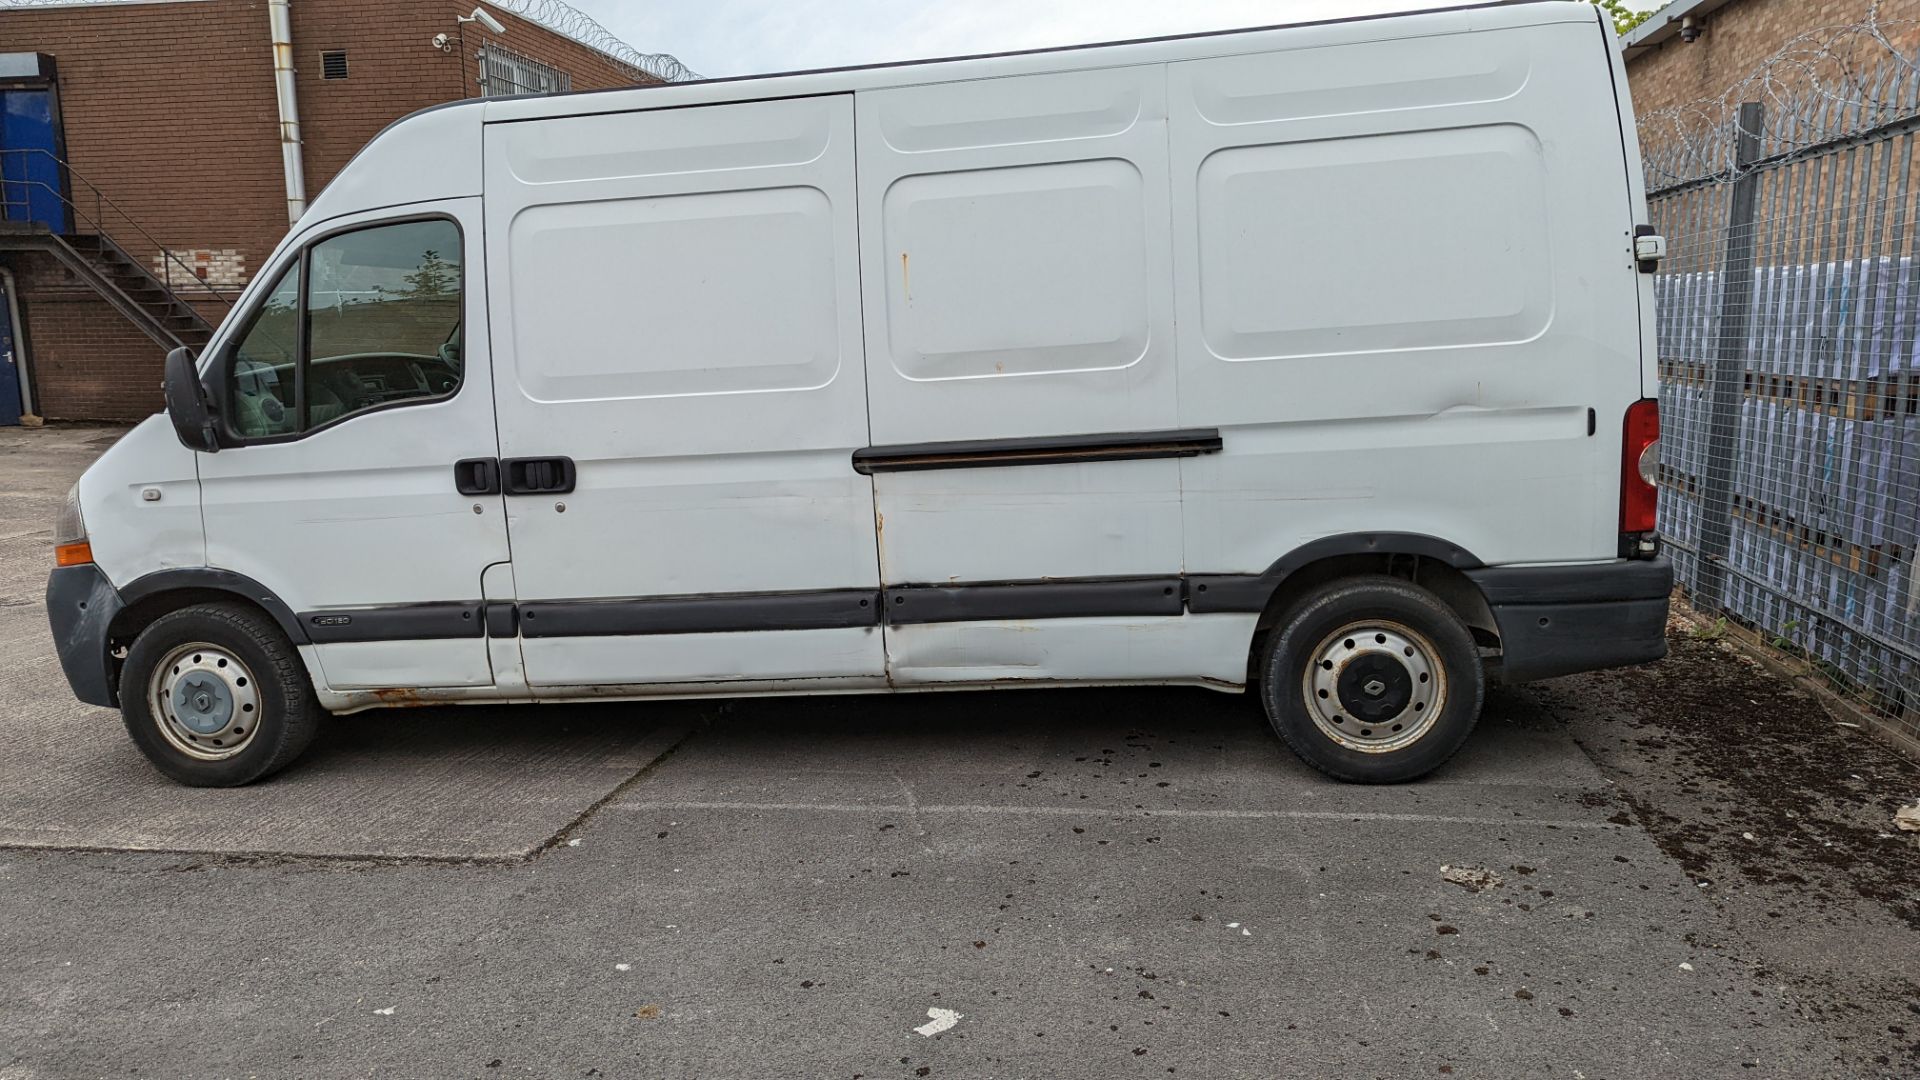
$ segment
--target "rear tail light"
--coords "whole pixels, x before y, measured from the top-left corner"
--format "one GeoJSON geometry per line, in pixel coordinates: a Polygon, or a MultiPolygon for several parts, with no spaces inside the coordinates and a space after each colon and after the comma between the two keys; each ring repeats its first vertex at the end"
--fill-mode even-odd
{"type": "Polygon", "coordinates": [[[1653,399],[1642,399],[1629,406],[1625,418],[1621,474],[1620,529],[1621,534],[1652,534],[1656,528],[1656,483],[1659,460],[1659,425],[1658,402],[1653,399]]]}

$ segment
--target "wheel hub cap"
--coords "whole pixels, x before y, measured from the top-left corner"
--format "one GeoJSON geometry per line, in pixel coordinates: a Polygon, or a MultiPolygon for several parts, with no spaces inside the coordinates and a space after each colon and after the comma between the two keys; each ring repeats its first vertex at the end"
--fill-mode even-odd
{"type": "Polygon", "coordinates": [[[173,694],[174,713],[185,726],[202,735],[211,735],[222,730],[233,714],[233,695],[222,680],[203,672],[195,671],[177,681],[173,694]]]}
{"type": "Polygon", "coordinates": [[[1385,619],[1351,623],[1325,638],[1315,649],[1301,688],[1310,714],[1321,733],[1346,748],[1369,753],[1382,753],[1404,748],[1421,738],[1432,726],[1444,705],[1446,689],[1443,667],[1432,644],[1414,629],[1385,619]]]}
{"type": "Polygon", "coordinates": [[[175,749],[198,760],[218,761],[239,753],[252,741],[260,710],[260,699],[253,674],[234,652],[206,643],[189,643],[169,651],[156,666],[149,684],[148,706],[162,735],[175,749]]]}

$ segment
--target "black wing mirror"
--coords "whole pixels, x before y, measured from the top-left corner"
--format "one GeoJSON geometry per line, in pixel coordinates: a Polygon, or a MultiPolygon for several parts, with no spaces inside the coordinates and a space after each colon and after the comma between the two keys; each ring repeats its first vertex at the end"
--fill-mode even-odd
{"type": "Polygon", "coordinates": [[[219,449],[216,427],[206,391],[197,372],[195,354],[192,349],[182,346],[171,351],[166,358],[164,373],[164,393],[167,410],[180,442],[190,449],[211,453],[219,449]]]}

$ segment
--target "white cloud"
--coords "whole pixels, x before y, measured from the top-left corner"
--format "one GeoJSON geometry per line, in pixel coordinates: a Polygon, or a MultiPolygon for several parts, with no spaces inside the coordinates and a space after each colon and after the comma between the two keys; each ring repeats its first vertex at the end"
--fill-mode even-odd
{"type": "Polygon", "coordinates": [[[701,74],[718,76],[948,56],[1345,17],[1449,5],[1443,0],[922,0],[569,0],[642,52],[668,52],[701,74]]]}

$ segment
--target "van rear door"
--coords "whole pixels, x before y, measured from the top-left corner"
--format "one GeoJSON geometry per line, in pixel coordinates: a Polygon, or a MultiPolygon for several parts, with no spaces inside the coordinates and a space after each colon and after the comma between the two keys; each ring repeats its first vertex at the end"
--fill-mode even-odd
{"type": "Polygon", "coordinates": [[[883,679],[871,484],[850,467],[850,453],[868,442],[859,312],[852,97],[843,95],[490,124],[485,131],[488,282],[498,360],[498,419],[524,668],[531,687],[799,678],[883,679]]]}

